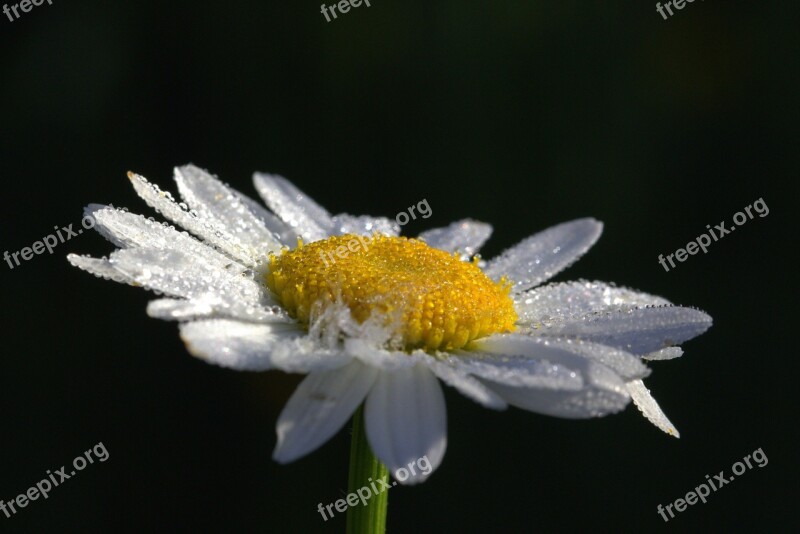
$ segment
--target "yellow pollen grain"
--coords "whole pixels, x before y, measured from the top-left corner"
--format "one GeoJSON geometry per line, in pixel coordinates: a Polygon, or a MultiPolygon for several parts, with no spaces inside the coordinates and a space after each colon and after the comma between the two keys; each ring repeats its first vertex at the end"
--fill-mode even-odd
{"type": "Polygon", "coordinates": [[[308,244],[298,243],[298,248],[271,256],[267,284],[291,315],[307,325],[312,315],[334,302],[342,302],[348,307],[354,319],[360,323],[374,316],[385,317],[384,324],[402,338],[405,349],[450,350],[461,348],[471,341],[491,334],[513,331],[517,316],[509,294],[510,284],[504,279],[497,283],[488,278],[476,264],[462,261],[456,255],[432,248],[420,240],[378,235],[367,237],[347,234],[328,238],[308,244]]]}

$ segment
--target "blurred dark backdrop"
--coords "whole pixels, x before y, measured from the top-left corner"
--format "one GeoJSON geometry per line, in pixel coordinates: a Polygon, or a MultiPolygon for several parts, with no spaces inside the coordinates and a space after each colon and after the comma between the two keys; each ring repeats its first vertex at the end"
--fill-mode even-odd
{"type": "MultiPolygon", "coordinates": [[[[131,169],[172,190],[171,168],[192,161],[253,196],[250,174],[257,169],[286,175],[331,211],[393,215],[425,197],[434,215],[404,227],[411,234],[467,216],[491,222],[496,233],[483,252],[487,258],[544,227],[581,216],[594,216],[607,224],[598,246],[560,278],[610,280],[709,311],[716,323],[706,335],[686,345],[683,359],[654,364],[648,385],[683,435],[676,441],[645,421],[632,405],[622,414],[588,422],[554,419],[517,410],[491,413],[448,389],[449,445],[443,466],[422,486],[391,490],[389,532],[503,532],[689,530],[796,531],[798,491],[796,357],[789,339],[798,318],[788,300],[796,295],[796,229],[798,122],[798,10],[796,2],[693,2],[664,22],[652,2],[525,1],[513,2],[371,2],[327,24],[317,2],[84,2],[53,0],[12,21],[0,17],[0,177],[3,250],[18,251],[52,232],[53,226],[79,225],[83,205],[97,201],[152,214],[132,189],[124,173],[131,169]],[[665,524],[656,511],[759,447],[770,458],[767,467],[754,469],[665,524]],[[657,262],[658,254],[668,254],[761,197],[771,210],[667,273],[657,262]]],[[[110,460],[90,467],[8,520],[0,514],[0,531],[118,531],[343,532],[343,517],[324,523],[315,508],[346,493],[348,429],[309,457],[285,467],[271,461],[275,420],[299,378],[279,373],[243,374],[209,366],[187,355],[174,325],[145,317],[146,292],[94,278],[67,265],[67,252],[106,255],[113,247],[94,232],[87,232],[12,270],[3,262],[0,496],[6,502],[99,441],[108,448],[110,460]]]]}

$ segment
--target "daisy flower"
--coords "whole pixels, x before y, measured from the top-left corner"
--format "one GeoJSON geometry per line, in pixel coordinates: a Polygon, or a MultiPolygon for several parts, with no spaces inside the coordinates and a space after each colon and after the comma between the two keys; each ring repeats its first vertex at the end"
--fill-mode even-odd
{"type": "MultiPolygon", "coordinates": [[[[175,226],[111,207],[90,204],[85,211],[96,221],[95,229],[119,248],[105,258],[69,255],[70,263],[95,275],[152,290],[160,296],[148,304],[147,313],[154,318],[179,321],[180,334],[191,354],[208,362],[233,369],[252,371],[274,370],[308,374],[290,398],[278,420],[274,460],[285,464],[312,452],[337,433],[363,403],[363,428],[374,455],[393,473],[424,456],[434,471],[443,459],[447,443],[446,410],[441,381],[487,408],[502,410],[509,405],[541,414],[576,419],[604,416],[624,409],[631,400],[654,425],[677,437],[678,433],[641,381],[650,373],[644,361],[669,359],[682,355],[678,345],[706,331],[712,318],[697,309],[674,306],[664,298],[601,282],[579,281],[543,284],[583,255],[601,235],[602,223],[590,218],[563,223],[533,235],[488,262],[476,255],[493,230],[489,224],[467,219],[421,233],[416,239],[400,237],[397,223],[384,217],[332,215],[281,176],[255,173],[254,186],[270,210],[191,164],[174,170],[181,201],[134,173],[128,175],[138,195],[175,226]]],[[[421,482],[428,473],[417,472],[397,481],[407,484],[421,482]]]]}

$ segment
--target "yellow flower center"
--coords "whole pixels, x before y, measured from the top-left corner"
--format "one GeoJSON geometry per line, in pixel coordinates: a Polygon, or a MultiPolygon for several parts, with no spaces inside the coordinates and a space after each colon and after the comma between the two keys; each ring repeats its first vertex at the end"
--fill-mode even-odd
{"type": "Polygon", "coordinates": [[[461,348],[472,340],[495,333],[513,331],[517,316],[509,293],[511,285],[504,279],[497,283],[488,278],[475,263],[462,262],[458,256],[430,247],[422,241],[401,237],[376,236],[370,237],[348,235],[336,236],[305,245],[300,243],[297,249],[272,256],[266,282],[290,314],[306,325],[333,302],[340,302],[347,306],[353,318],[361,324],[370,317],[382,317],[382,324],[401,337],[405,349],[448,350],[461,348]]]}

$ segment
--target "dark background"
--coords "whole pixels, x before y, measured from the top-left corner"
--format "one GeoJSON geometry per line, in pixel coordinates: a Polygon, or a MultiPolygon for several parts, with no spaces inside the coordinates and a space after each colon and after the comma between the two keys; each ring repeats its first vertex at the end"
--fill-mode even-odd
{"type": "MultiPolygon", "coordinates": [[[[704,530],[792,531],[797,529],[798,466],[796,308],[788,305],[796,290],[798,3],[695,1],[664,22],[652,2],[543,1],[497,2],[372,1],[327,24],[316,2],[52,2],[13,21],[0,17],[0,224],[3,250],[18,251],[63,225],[78,224],[88,202],[110,203],[153,215],[131,188],[124,172],[133,170],[172,190],[171,167],[193,161],[254,197],[250,176],[255,169],[286,175],[331,211],[393,215],[426,198],[434,215],[404,227],[411,234],[467,216],[491,222],[496,231],[483,256],[492,256],[537,230],[584,215],[605,221],[604,237],[585,258],[557,279],[606,279],[709,311],[716,322],[711,331],[684,346],[684,358],[655,364],[647,384],[683,435],[678,441],[653,428],[632,405],[622,414],[591,421],[560,420],[513,409],[496,414],[447,389],[449,446],[443,465],[424,485],[390,492],[389,532],[486,532],[704,530]],[[667,273],[656,261],[761,197],[771,210],[667,273]],[[656,511],[759,447],[770,460],[766,467],[753,469],[665,524],[656,511]]],[[[349,428],[309,456],[285,467],[271,461],[276,417],[300,377],[277,373],[237,373],[205,364],[187,355],[174,325],[145,316],[146,292],[97,279],[67,265],[67,252],[106,255],[113,247],[94,232],[87,232],[11,270],[2,262],[2,329],[0,498],[7,501],[102,440],[111,457],[88,468],[8,520],[0,514],[0,531],[120,531],[343,532],[343,515],[325,523],[315,509],[345,494],[349,428]]]]}

